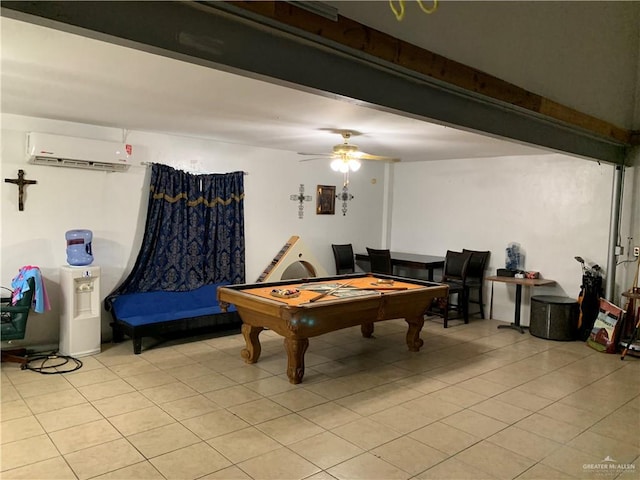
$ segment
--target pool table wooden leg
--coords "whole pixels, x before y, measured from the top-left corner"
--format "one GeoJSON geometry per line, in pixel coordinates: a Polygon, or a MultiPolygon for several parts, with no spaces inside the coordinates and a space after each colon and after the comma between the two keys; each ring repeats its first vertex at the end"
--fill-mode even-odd
{"type": "Polygon", "coordinates": [[[287,373],[290,383],[295,384],[301,383],[304,373],[304,355],[309,345],[309,341],[306,337],[301,339],[287,337],[283,340],[288,357],[287,373]]]}
{"type": "Polygon", "coordinates": [[[419,351],[423,344],[424,343],[420,336],[421,331],[424,324],[424,318],[422,315],[417,317],[411,318],[407,318],[406,321],[408,325],[408,329],[406,337],[406,340],[409,351],[415,352],[419,351]]]}
{"type": "Polygon", "coordinates": [[[261,346],[259,340],[259,335],[264,328],[262,327],[256,327],[242,323],[241,330],[246,343],[246,348],[241,351],[241,357],[244,359],[246,363],[256,363],[260,357],[261,351],[261,346]]]}

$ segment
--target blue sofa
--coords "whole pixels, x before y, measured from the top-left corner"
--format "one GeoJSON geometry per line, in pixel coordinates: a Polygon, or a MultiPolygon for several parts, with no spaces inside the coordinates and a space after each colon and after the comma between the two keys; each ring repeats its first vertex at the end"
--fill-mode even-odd
{"type": "Polygon", "coordinates": [[[229,306],[228,312],[222,312],[217,299],[217,288],[224,284],[210,284],[191,291],[177,292],[160,291],[123,294],[108,298],[105,302],[105,308],[111,313],[113,320],[111,324],[114,342],[123,342],[125,334],[133,340],[134,354],[141,354],[143,336],[161,336],[165,334],[207,328],[217,329],[228,328],[238,328],[242,323],[234,306],[229,306]]]}

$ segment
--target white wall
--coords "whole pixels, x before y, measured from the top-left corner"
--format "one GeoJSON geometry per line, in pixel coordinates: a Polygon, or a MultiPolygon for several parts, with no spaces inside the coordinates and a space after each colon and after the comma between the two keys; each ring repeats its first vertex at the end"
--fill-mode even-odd
{"type": "MultiPolygon", "coordinates": [[[[525,255],[525,269],[539,271],[543,277],[555,280],[556,286],[535,288],[532,295],[557,295],[578,297],[581,278],[581,266],[573,257],[581,256],[590,264],[595,263],[606,269],[613,167],[558,154],[536,156],[396,164],[394,168],[395,186],[393,199],[391,248],[396,250],[445,256],[446,249],[459,250],[463,248],[492,251],[488,275],[505,266],[505,249],[510,242],[518,242],[525,255]]],[[[506,321],[513,321],[515,287],[496,284],[494,288],[494,318],[506,321]]],[[[625,277],[627,264],[623,264],[617,272],[616,302],[621,291],[628,289],[625,277]]],[[[523,291],[522,322],[527,326],[529,315],[529,293],[523,291]]],[[[630,185],[626,195],[633,194],[630,185]]]]}
{"type": "MultiPolygon", "coordinates": [[[[47,345],[57,343],[59,328],[59,267],[66,264],[65,231],[83,227],[93,231],[94,264],[102,267],[101,297],[103,298],[123,280],[135,262],[144,230],[150,168],[133,165],[127,173],[112,173],[26,164],[25,149],[26,132],[35,131],[115,141],[123,141],[122,130],[10,115],[2,115],[2,156],[0,172],[3,178],[16,178],[18,169],[23,169],[27,179],[37,180],[38,184],[26,187],[25,210],[18,211],[16,185],[1,183],[0,285],[8,286],[20,267],[27,264],[40,266],[52,304],[52,311],[30,315],[25,345],[47,345]]],[[[356,249],[379,245],[382,228],[379,214],[384,192],[384,165],[369,162],[351,177],[350,191],[355,197],[349,204],[346,216],[342,215],[341,204],[336,202],[336,215],[315,215],[316,185],[335,185],[338,192],[342,186],[342,176],[330,170],[328,161],[301,162],[295,153],[233,145],[190,138],[131,131],[125,139],[137,149],[145,149],[145,159],[191,170],[220,173],[242,170],[249,173],[245,178],[245,205],[247,282],[254,282],[291,235],[298,235],[330,274],[336,272],[330,243],[353,243],[356,249]],[[289,199],[291,194],[297,194],[300,183],[305,185],[305,193],[312,196],[312,201],[306,202],[304,218],[298,219],[298,203],[289,199]]],[[[102,312],[102,340],[111,339],[110,314],[102,312]]]]}

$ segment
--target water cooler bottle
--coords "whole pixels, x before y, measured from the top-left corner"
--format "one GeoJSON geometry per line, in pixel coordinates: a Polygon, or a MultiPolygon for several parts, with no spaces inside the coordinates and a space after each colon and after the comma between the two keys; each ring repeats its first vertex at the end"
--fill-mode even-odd
{"type": "Polygon", "coordinates": [[[94,266],[62,266],[60,273],[61,295],[60,341],[59,354],[75,357],[79,357],[99,353],[101,341],[100,271],[100,267],[94,266]]]}

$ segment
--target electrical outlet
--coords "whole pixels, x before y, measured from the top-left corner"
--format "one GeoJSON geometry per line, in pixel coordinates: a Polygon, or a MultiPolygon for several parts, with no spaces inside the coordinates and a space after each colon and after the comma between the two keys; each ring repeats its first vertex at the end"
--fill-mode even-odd
{"type": "Polygon", "coordinates": [[[640,246],[636,246],[634,247],[633,248],[633,253],[634,257],[639,257],[640,255],[640,246]]]}

